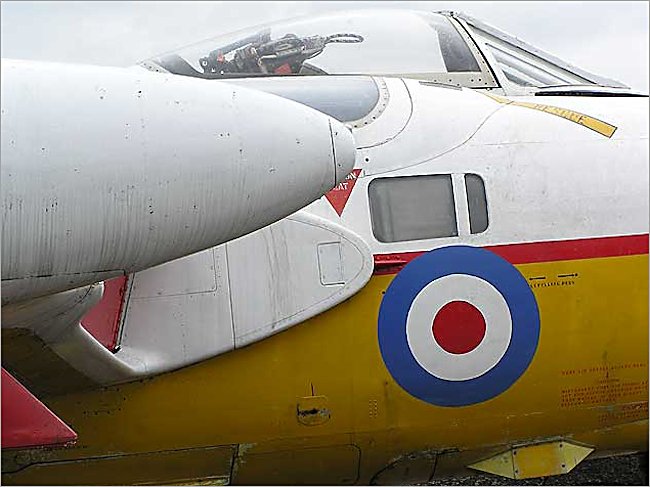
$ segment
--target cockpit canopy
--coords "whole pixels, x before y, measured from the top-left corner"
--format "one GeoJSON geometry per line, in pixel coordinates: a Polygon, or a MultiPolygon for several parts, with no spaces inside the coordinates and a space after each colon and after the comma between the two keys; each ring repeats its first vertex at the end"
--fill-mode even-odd
{"type": "Polygon", "coordinates": [[[152,70],[162,70],[177,74],[206,78],[240,77],[245,76],[332,74],[396,75],[427,79],[433,74],[441,75],[462,73],[479,79],[482,73],[477,54],[469,46],[468,41],[446,17],[435,13],[395,10],[391,11],[364,11],[342,12],[324,16],[286,21],[232,33],[199,43],[146,61],[142,64],[152,70]]]}
{"type": "Polygon", "coordinates": [[[586,85],[625,86],[582,71],[470,17],[449,12],[436,13],[402,10],[362,10],[288,20],[251,28],[217,37],[145,61],[140,64],[151,70],[210,79],[297,75],[368,75],[409,77],[438,83],[477,88],[518,87],[524,89],[537,89],[549,86],[586,85]]]}

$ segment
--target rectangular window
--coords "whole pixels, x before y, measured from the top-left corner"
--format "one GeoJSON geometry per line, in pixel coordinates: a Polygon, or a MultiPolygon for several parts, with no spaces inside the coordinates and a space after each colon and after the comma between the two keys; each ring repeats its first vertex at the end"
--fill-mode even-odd
{"type": "Polygon", "coordinates": [[[374,179],[369,186],[369,199],[372,227],[375,237],[382,242],[395,242],[457,236],[458,234],[451,175],[425,175],[374,179]]]}
{"type": "Polygon", "coordinates": [[[470,222],[470,232],[473,234],[480,233],[486,230],[488,225],[487,203],[484,183],[481,177],[475,174],[465,174],[465,180],[470,222]]]}

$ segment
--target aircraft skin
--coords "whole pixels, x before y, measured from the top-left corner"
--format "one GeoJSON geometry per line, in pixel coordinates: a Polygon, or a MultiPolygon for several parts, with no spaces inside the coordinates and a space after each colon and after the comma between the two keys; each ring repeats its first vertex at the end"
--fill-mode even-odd
{"type": "Polygon", "coordinates": [[[348,174],[354,162],[354,142],[348,130],[336,120],[303,106],[274,96],[225,84],[214,85],[185,77],[159,75],[129,69],[3,60],[2,79],[2,182],[3,205],[2,264],[2,306],[93,284],[175,259],[250,233],[298,210],[328,191],[348,174]],[[289,197],[281,190],[288,185],[295,188],[289,197]],[[275,123],[279,116],[289,117],[282,125],[275,123]]]}
{"type": "Polygon", "coordinates": [[[43,379],[45,373],[65,382],[89,369],[93,384],[125,380],[144,367],[137,357],[116,358],[78,323],[104,294],[103,280],[137,271],[232,240],[281,219],[315,200],[347,176],[355,160],[354,142],[349,130],[336,120],[295,102],[228,84],[213,85],[197,80],[128,69],[22,61],[2,60],[2,329],[6,350],[3,366],[29,369],[43,379]],[[47,365],[30,366],[34,356],[51,360],[47,365]],[[277,125],[279,116],[289,116],[287,122],[277,125]],[[72,353],[73,367],[64,359],[72,353]],[[293,187],[290,195],[283,189],[293,187]]]}
{"type": "MultiPolygon", "coordinates": [[[[510,93],[502,73],[490,66],[502,86],[494,91],[463,89],[410,79],[330,77],[240,80],[241,85],[290,97],[307,86],[353,87],[370,84],[377,87],[377,105],[359,120],[346,120],[357,145],[355,170],[330,193],[287,218],[244,237],[105,285],[122,290],[106,297],[96,309],[118,322],[121,335],[106,346],[115,358],[137,356],[144,365],[120,377],[97,379],[104,364],[89,350],[82,374],[98,374],[94,388],[65,381],[57,370],[30,377],[36,386],[53,388],[38,396],[79,435],[77,443],[65,448],[2,449],[2,482],[11,484],[403,484],[483,470],[518,479],[566,473],[585,457],[648,451],[648,99],[601,86],[554,88],[536,97],[533,87],[510,93]],[[400,228],[415,232],[432,225],[454,229],[445,234],[399,237],[400,228]],[[414,181],[436,181],[423,194],[412,185],[390,194],[388,188],[414,181]],[[423,208],[412,205],[430,198],[437,204],[423,208]]],[[[57,352],[76,367],[83,352],[68,348],[57,352]]],[[[495,82],[467,75],[472,84],[495,82]]],[[[455,73],[448,78],[462,81],[465,73],[455,73]]]]}
{"type": "MultiPolygon", "coordinates": [[[[194,79],[159,75],[130,69],[10,60],[2,60],[2,319],[3,343],[11,342],[3,364],[17,365],[6,357],[18,351],[20,365],[47,356],[65,368],[63,372],[50,363],[34,373],[48,373],[65,381],[80,374],[58,356],[72,351],[78,368],[91,364],[96,382],[115,381],[139,368],[139,361],[118,360],[78,323],[102,297],[105,279],[143,269],[240,237],[290,214],[314,200],[345,178],[354,164],[354,142],[349,130],[336,120],[303,105],[274,96],[226,84],[212,85],[194,79]],[[275,122],[282,115],[290,118],[281,126],[275,122]],[[294,188],[289,196],[282,191],[287,186],[294,188]]],[[[3,368],[3,447],[52,444],[76,435],[3,368]]]]}
{"type": "MultiPolygon", "coordinates": [[[[468,466],[515,447],[561,441],[582,446],[599,455],[648,450],[648,149],[647,98],[507,97],[398,80],[385,80],[393,102],[407,89],[413,109],[397,136],[378,145],[357,148],[356,178],[340,215],[325,197],[301,211],[338,224],[367,243],[371,269],[365,285],[348,298],[294,325],[270,332],[243,347],[184,368],[134,382],[48,398],[47,405],[79,434],[78,444],[68,448],[3,451],[3,483],[11,484],[233,483],[238,484],[396,484],[467,472],[468,466]],[[385,177],[444,175],[452,182],[457,236],[382,243],[373,232],[369,199],[372,184],[385,177]],[[477,347],[456,336],[436,337],[437,310],[458,300],[475,305],[482,312],[484,329],[477,347]],[[488,217],[486,229],[472,233],[467,174],[477,174],[484,183],[488,217]],[[433,362],[433,342],[471,349],[438,354],[433,362]],[[455,363],[472,354],[471,372],[455,363]],[[434,114],[455,112],[454,121],[434,114]]],[[[285,254],[301,248],[289,240],[270,244],[274,255],[248,252],[251,265],[267,257],[280,272],[285,254]]],[[[274,235],[274,226],[225,245],[228,253],[274,235]]],[[[252,291],[242,306],[263,308],[252,291]]],[[[255,282],[269,278],[260,265],[255,282]]],[[[384,113],[397,116],[389,104],[384,113]]],[[[183,269],[194,272],[188,259],[183,269]]],[[[354,132],[359,143],[363,127],[354,132]]],[[[300,286],[289,289],[300,296],[300,286]]]]}

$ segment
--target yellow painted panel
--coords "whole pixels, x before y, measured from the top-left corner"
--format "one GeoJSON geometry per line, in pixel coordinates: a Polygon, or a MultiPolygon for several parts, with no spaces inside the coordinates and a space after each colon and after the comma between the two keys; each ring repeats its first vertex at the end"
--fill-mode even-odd
{"type": "Polygon", "coordinates": [[[229,480],[235,448],[228,446],[176,451],[164,451],[152,453],[112,456],[79,460],[39,464],[33,465],[15,474],[3,474],[2,483],[7,484],[24,485],[114,485],[192,483],[197,480],[209,480],[215,484],[222,484],[229,480]]]}
{"type": "Polygon", "coordinates": [[[593,449],[565,442],[558,441],[554,442],[523,446],[512,450],[512,457],[514,465],[514,478],[519,479],[542,477],[567,473],[591,453],[593,449]]]}
{"type": "MultiPolygon", "coordinates": [[[[367,482],[400,453],[434,449],[483,451],[496,445],[506,446],[535,438],[574,437],[634,422],[647,420],[648,368],[648,255],[517,265],[531,286],[540,310],[541,330],[538,348],[528,370],[506,391],[491,400],[469,406],[446,408],[432,405],[411,396],[398,385],[384,366],[377,338],[377,316],[383,293],[394,276],[376,276],[354,297],[324,313],[264,341],[184,369],[139,382],[44,401],[79,433],[78,446],[48,454],[48,460],[68,460],[102,455],[137,453],[247,443],[255,444],[255,468],[246,470],[246,482],[262,481],[278,461],[291,462],[289,452],[274,458],[274,452],[322,447],[325,466],[349,471],[348,457],[336,449],[330,450],[327,444],[354,444],[354,438],[364,438],[359,444],[363,451],[360,482],[367,482]],[[326,396],[330,419],[325,423],[307,427],[297,420],[297,397],[326,396]]],[[[616,442],[605,435],[592,435],[590,446],[638,444],[642,431],[631,428],[616,442]]],[[[52,476],[43,470],[39,476],[31,475],[26,483],[51,482],[52,476]]]]}
{"type": "Polygon", "coordinates": [[[409,485],[427,483],[432,476],[435,464],[436,452],[417,452],[406,455],[402,455],[396,460],[377,473],[372,479],[370,485],[409,485]]]}
{"type": "Polygon", "coordinates": [[[517,447],[469,465],[469,468],[513,479],[525,479],[564,474],[569,472],[592,452],[594,449],[562,441],[554,441],[517,447]]]}
{"type": "Polygon", "coordinates": [[[512,479],[516,478],[514,461],[513,460],[513,452],[510,450],[480,461],[470,465],[468,467],[476,470],[512,479]]]}
{"type": "Polygon", "coordinates": [[[604,455],[624,452],[629,453],[648,450],[649,434],[649,425],[646,412],[646,419],[605,428],[586,431],[573,435],[573,439],[584,444],[593,445],[598,445],[598,453],[604,455]]]}
{"type": "Polygon", "coordinates": [[[300,485],[350,485],[357,481],[360,455],[359,449],[352,445],[333,446],[316,448],[309,448],[258,454],[248,453],[238,456],[233,475],[233,484],[242,485],[258,484],[273,485],[283,484],[300,485]]]}

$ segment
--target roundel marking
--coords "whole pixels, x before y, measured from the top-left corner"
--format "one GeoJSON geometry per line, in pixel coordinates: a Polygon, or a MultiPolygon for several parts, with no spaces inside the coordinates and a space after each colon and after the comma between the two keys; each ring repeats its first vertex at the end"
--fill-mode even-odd
{"type": "Polygon", "coordinates": [[[462,381],[478,377],[494,367],[505,354],[511,339],[512,325],[508,307],[502,295],[490,284],[474,276],[452,274],[437,279],[427,285],[417,294],[412,303],[407,318],[406,328],[408,345],[411,353],[420,366],[430,374],[443,380],[462,381]],[[485,337],[476,348],[462,355],[451,354],[442,347],[423,324],[430,320],[431,314],[436,315],[445,304],[453,300],[461,294],[475,307],[484,311],[487,325],[485,337]]]}
{"type": "Polygon", "coordinates": [[[525,279],[513,265],[486,249],[466,246],[450,246],[428,252],[408,263],[395,277],[386,291],[379,310],[378,335],[381,354],[387,368],[398,384],[410,394],[431,404],[443,406],[461,406],[483,402],[504,392],[525,372],[536,351],[540,328],[537,302],[525,279]]]}
{"type": "Polygon", "coordinates": [[[481,342],[485,335],[486,326],[484,317],[478,309],[466,301],[451,301],[443,306],[435,316],[432,326],[432,331],[435,341],[446,351],[453,354],[463,354],[475,349],[481,342]]]}

